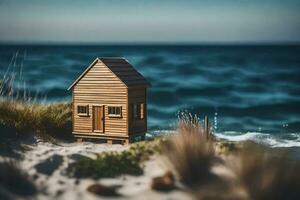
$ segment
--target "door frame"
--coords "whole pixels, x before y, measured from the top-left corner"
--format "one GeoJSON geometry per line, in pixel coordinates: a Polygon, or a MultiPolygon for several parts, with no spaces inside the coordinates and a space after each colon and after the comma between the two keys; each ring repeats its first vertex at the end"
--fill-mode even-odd
{"type": "Polygon", "coordinates": [[[105,131],[105,105],[101,104],[93,104],[92,107],[92,124],[93,132],[96,133],[104,133],[105,131]],[[102,121],[102,130],[95,130],[95,110],[94,108],[96,107],[102,107],[103,120],[102,121]]]}

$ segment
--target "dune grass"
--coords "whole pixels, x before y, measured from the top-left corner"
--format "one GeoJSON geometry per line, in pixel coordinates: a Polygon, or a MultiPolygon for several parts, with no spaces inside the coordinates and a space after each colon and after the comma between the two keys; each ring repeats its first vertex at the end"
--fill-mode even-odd
{"type": "Polygon", "coordinates": [[[87,177],[94,178],[115,177],[123,174],[138,175],[143,175],[142,162],[147,160],[152,155],[157,152],[160,152],[160,140],[156,140],[152,141],[148,141],[135,143],[131,145],[129,149],[121,152],[105,152],[98,154],[97,159],[84,158],[77,162],[71,165],[67,171],[69,175],[75,177],[80,178],[87,177]]]}
{"type": "Polygon", "coordinates": [[[215,158],[215,153],[212,140],[206,134],[204,129],[197,116],[193,116],[188,114],[183,114],[179,120],[178,125],[175,136],[170,137],[163,149],[165,154],[175,169],[181,181],[186,185],[191,186],[199,184],[211,176],[210,169],[212,165],[215,158]]]}
{"type": "Polygon", "coordinates": [[[241,143],[237,145],[226,141],[219,141],[205,136],[203,127],[196,116],[185,115],[179,121],[175,136],[170,137],[163,149],[163,151],[177,175],[178,180],[194,195],[196,199],[226,199],[249,200],[259,200],[300,199],[300,175],[299,171],[300,165],[300,161],[290,157],[286,151],[282,150],[268,148],[262,145],[251,142],[241,143]],[[217,166],[227,169],[231,174],[228,178],[215,174],[213,168],[217,166]],[[221,154],[217,154],[215,149],[221,149],[221,154]]]}
{"type": "Polygon", "coordinates": [[[300,199],[300,175],[299,171],[300,167],[300,161],[291,159],[285,150],[275,150],[250,142],[246,142],[237,156],[238,163],[232,166],[234,172],[235,172],[240,184],[244,188],[248,195],[249,199],[261,200],[300,199]]]}
{"type": "Polygon", "coordinates": [[[0,100],[0,127],[1,133],[0,135],[1,141],[6,141],[9,139],[13,139],[25,135],[32,134],[46,140],[53,140],[53,138],[67,139],[72,137],[71,130],[72,132],[71,113],[71,103],[61,103],[45,105],[36,103],[31,103],[13,100],[9,100],[0,100]]]}
{"type": "Polygon", "coordinates": [[[45,104],[41,103],[42,99],[42,95],[37,92],[32,92],[30,89],[26,88],[26,82],[23,76],[23,63],[26,56],[26,52],[23,54],[16,52],[12,57],[11,61],[2,77],[0,77],[0,139],[2,143],[6,143],[9,140],[17,138],[29,134],[38,136],[43,139],[50,141],[55,138],[66,139],[72,137],[71,130],[72,126],[71,117],[71,103],[65,103],[45,104]]]}
{"type": "MultiPolygon", "coordinates": [[[[261,145],[245,143],[237,148],[235,144],[224,141],[217,141],[213,138],[206,135],[203,127],[198,117],[183,113],[178,122],[178,126],[175,134],[169,137],[166,141],[162,140],[135,143],[127,150],[120,152],[105,152],[98,155],[96,159],[83,159],[71,165],[67,171],[70,176],[81,178],[93,178],[114,177],[124,174],[141,175],[143,171],[142,163],[155,153],[162,152],[168,159],[169,163],[175,171],[180,182],[194,194],[196,199],[216,199],[259,200],[300,199],[300,161],[291,159],[283,151],[277,152],[261,145]],[[217,179],[211,168],[217,165],[221,165],[231,171],[234,178],[217,179]],[[225,151],[226,156],[231,155],[231,159],[216,154],[216,146],[225,151]],[[244,195],[239,195],[235,192],[238,188],[244,195]]],[[[10,77],[6,76],[0,82],[0,147],[9,140],[28,135],[34,135],[52,142],[54,137],[64,139],[72,137],[71,131],[71,103],[61,103],[45,105],[30,100],[33,99],[26,94],[24,89],[22,95],[14,90],[14,82],[15,74],[10,77]]],[[[4,196],[6,191],[19,195],[32,195],[36,193],[35,187],[25,173],[20,170],[14,163],[6,162],[0,162],[0,198],[4,196]]]]}

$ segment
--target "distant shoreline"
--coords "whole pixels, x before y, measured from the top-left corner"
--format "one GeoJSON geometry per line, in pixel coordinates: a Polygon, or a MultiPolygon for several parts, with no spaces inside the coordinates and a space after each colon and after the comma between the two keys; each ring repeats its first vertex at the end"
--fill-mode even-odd
{"type": "Polygon", "coordinates": [[[300,41],[292,41],[270,42],[266,41],[248,42],[92,42],[94,41],[88,42],[78,42],[68,41],[64,42],[64,41],[60,42],[52,41],[39,41],[41,42],[33,41],[0,41],[0,46],[22,46],[26,45],[31,46],[111,46],[117,46],[115,47],[122,46],[159,46],[157,47],[164,46],[176,46],[174,47],[183,46],[206,46],[204,47],[211,46],[244,46],[242,47],[251,46],[272,46],[270,47],[279,46],[300,46],[300,41]]]}

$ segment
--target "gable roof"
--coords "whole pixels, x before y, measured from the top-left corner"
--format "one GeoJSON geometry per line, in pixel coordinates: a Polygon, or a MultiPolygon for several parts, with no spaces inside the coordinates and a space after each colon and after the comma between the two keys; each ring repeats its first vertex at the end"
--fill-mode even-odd
{"type": "Polygon", "coordinates": [[[112,71],[120,80],[122,82],[128,87],[139,86],[145,86],[147,87],[152,85],[124,58],[122,57],[97,57],[81,75],[69,86],[68,90],[69,90],[75,86],[81,79],[97,62],[98,61],[100,61],[112,71]]]}

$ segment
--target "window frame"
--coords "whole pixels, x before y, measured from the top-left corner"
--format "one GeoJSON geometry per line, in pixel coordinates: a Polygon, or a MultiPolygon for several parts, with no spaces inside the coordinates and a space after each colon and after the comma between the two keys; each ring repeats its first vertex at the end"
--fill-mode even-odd
{"type": "Polygon", "coordinates": [[[114,105],[108,105],[107,108],[108,117],[113,118],[122,118],[122,106],[116,105],[118,106],[114,105]],[[109,109],[116,109],[115,112],[116,113],[110,113],[111,110],[109,109]],[[120,109],[120,113],[118,115],[117,113],[117,109],[120,109]]]}
{"type": "Polygon", "coordinates": [[[78,104],[77,107],[77,115],[80,116],[89,116],[89,104],[78,104]],[[81,108],[85,107],[86,111],[87,112],[79,112],[80,110],[80,106],[81,108]]]}
{"type": "Polygon", "coordinates": [[[137,121],[138,120],[144,120],[145,118],[145,103],[133,103],[132,106],[132,112],[133,120],[137,121]]]}

